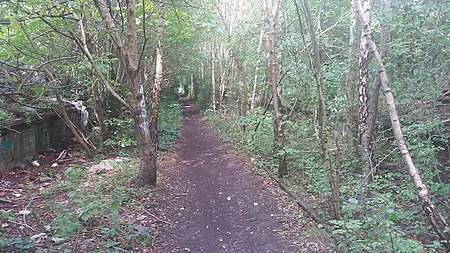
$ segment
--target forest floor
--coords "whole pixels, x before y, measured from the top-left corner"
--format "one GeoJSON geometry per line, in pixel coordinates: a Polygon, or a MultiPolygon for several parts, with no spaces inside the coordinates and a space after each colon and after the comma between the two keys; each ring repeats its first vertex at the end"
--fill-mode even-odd
{"type": "MultiPolygon", "coordinates": [[[[222,142],[191,102],[187,100],[181,100],[183,118],[181,136],[174,151],[160,156],[158,161],[159,175],[157,188],[135,188],[133,181],[138,169],[138,160],[132,157],[107,156],[102,158],[88,159],[77,144],[71,143],[56,150],[50,149],[36,157],[40,164],[36,166],[28,162],[5,173],[0,179],[0,252],[149,252],[153,253],[192,252],[218,253],[223,252],[255,253],[302,252],[331,252],[319,229],[280,188],[273,184],[269,176],[252,171],[249,158],[234,150],[229,144],[222,142]]],[[[130,151],[128,156],[135,154],[130,151]]]]}
{"type": "Polygon", "coordinates": [[[187,100],[181,100],[183,116],[182,137],[178,146],[178,163],[164,171],[165,177],[165,192],[160,195],[156,201],[161,213],[171,222],[160,229],[156,245],[157,252],[316,252],[328,252],[325,245],[317,238],[307,235],[310,224],[306,223],[302,212],[265,176],[252,173],[248,159],[234,150],[227,144],[222,142],[191,102],[187,100]]]}

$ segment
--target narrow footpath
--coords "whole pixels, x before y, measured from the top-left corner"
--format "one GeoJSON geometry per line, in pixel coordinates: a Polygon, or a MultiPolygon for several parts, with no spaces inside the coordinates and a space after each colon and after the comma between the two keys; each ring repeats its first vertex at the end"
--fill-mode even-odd
{"type": "Polygon", "coordinates": [[[267,188],[268,184],[254,175],[237,154],[233,154],[208,125],[190,101],[182,99],[183,122],[181,143],[178,148],[179,157],[175,166],[165,170],[166,178],[166,190],[157,205],[171,225],[164,225],[156,239],[156,251],[161,253],[170,252],[190,252],[201,253],[232,252],[245,253],[256,252],[260,253],[295,252],[304,252],[293,246],[291,233],[286,232],[287,223],[297,217],[287,213],[280,208],[279,197],[267,188]]]}

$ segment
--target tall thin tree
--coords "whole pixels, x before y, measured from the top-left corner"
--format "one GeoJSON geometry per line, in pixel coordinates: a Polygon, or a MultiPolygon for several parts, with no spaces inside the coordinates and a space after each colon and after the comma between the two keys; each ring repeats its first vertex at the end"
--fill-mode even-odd
{"type": "Polygon", "coordinates": [[[278,173],[280,177],[286,176],[288,172],[287,168],[286,155],[284,149],[285,142],[284,125],[281,112],[281,99],[278,90],[279,68],[279,64],[277,60],[276,47],[276,26],[277,16],[280,4],[280,0],[276,0],[272,1],[266,0],[266,4],[269,18],[269,32],[267,38],[267,45],[269,53],[269,82],[271,87],[273,104],[273,120],[274,140],[278,158],[278,173]]]}
{"type": "Polygon", "coordinates": [[[417,194],[420,200],[423,209],[435,232],[436,232],[440,239],[444,241],[448,250],[450,250],[449,242],[450,240],[450,234],[448,231],[448,224],[439,213],[435,206],[431,201],[430,194],[428,188],[423,181],[418,170],[415,165],[409,152],[402,130],[399,117],[397,111],[394,97],[392,91],[389,86],[389,80],[380,54],[378,50],[372,34],[370,25],[363,15],[363,8],[360,0],[353,0],[358,18],[360,19],[362,28],[367,39],[369,47],[377,63],[378,68],[378,72],[388,108],[393,131],[396,139],[399,150],[407,166],[410,175],[416,187],[417,194]]]}
{"type": "MultiPolygon", "coordinates": [[[[322,63],[319,46],[319,41],[315,32],[314,22],[308,0],[304,0],[302,1],[306,19],[306,24],[308,28],[310,35],[313,50],[312,55],[308,50],[308,55],[310,62],[310,66],[316,81],[319,104],[318,123],[319,121],[319,133],[318,137],[320,146],[325,163],[327,175],[331,190],[331,207],[334,218],[339,219],[341,218],[341,207],[339,193],[339,173],[333,166],[331,159],[329,136],[327,128],[328,120],[328,113],[325,101],[324,88],[322,73],[322,63]]],[[[300,24],[302,26],[299,9],[298,6],[297,1],[294,0],[300,24]]]]}

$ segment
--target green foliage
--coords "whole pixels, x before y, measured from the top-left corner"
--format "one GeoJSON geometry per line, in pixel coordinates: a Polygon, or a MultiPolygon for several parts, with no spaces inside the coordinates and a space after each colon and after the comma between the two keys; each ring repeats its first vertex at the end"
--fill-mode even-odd
{"type": "MultiPolygon", "coordinates": [[[[12,115],[7,111],[3,109],[0,109],[0,121],[4,121],[8,119],[11,119],[12,117],[12,115]]],[[[1,99],[0,101],[1,103],[1,99]]]]}
{"type": "MultiPolygon", "coordinates": [[[[129,250],[137,244],[147,247],[151,247],[154,241],[153,231],[148,228],[144,228],[137,231],[129,223],[128,216],[122,216],[121,212],[125,209],[129,212],[133,212],[135,208],[139,208],[134,201],[144,196],[148,197],[149,192],[147,188],[139,189],[133,188],[132,181],[138,170],[137,161],[131,159],[117,163],[109,160],[103,162],[104,166],[109,166],[114,169],[105,173],[90,173],[82,166],[68,168],[63,172],[66,180],[51,186],[47,191],[47,196],[54,195],[56,202],[51,202],[45,207],[46,213],[50,214],[53,220],[49,225],[47,235],[42,241],[37,241],[28,236],[20,237],[11,237],[0,234],[0,247],[8,252],[26,252],[30,250],[38,252],[45,245],[46,249],[52,252],[62,252],[64,248],[71,247],[71,243],[79,243],[78,239],[80,236],[93,235],[101,241],[100,245],[104,245],[99,249],[103,252],[114,252],[118,250],[129,250]],[[65,241],[63,243],[54,243],[49,240],[65,241]]],[[[11,212],[0,210],[0,220],[15,220],[15,214],[11,212]]]]}
{"type": "Polygon", "coordinates": [[[161,103],[160,112],[158,118],[158,130],[159,144],[158,149],[161,151],[169,151],[172,147],[175,141],[179,138],[180,134],[181,124],[181,110],[177,100],[177,96],[173,96],[164,98],[161,103]]]}
{"type": "Polygon", "coordinates": [[[366,200],[367,202],[363,205],[357,202],[348,200],[342,209],[346,217],[354,217],[354,213],[364,213],[360,219],[354,219],[334,220],[330,221],[333,226],[333,233],[346,237],[346,241],[336,240],[335,247],[342,250],[347,248],[353,252],[365,252],[369,251],[384,252],[417,252],[424,249],[419,241],[414,240],[414,234],[421,231],[416,231],[412,228],[405,229],[404,227],[412,220],[417,218],[412,212],[404,211],[393,202],[393,194],[389,193],[375,193],[375,196],[366,200]]]}
{"type": "Polygon", "coordinates": [[[225,123],[226,119],[221,118],[209,111],[206,112],[206,116],[211,122],[215,129],[222,133],[222,137],[226,139],[230,139],[244,149],[244,151],[251,153],[258,152],[259,157],[268,157],[272,156],[273,146],[273,140],[271,126],[271,116],[263,113],[262,109],[258,108],[253,111],[248,112],[247,116],[238,117],[230,124],[225,123]],[[239,130],[245,125],[245,131],[239,130]],[[255,133],[256,126],[259,124],[258,128],[255,133]]]}
{"type": "Polygon", "coordinates": [[[136,140],[134,127],[130,127],[134,124],[132,118],[119,119],[117,118],[106,119],[105,122],[109,129],[110,129],[111,137],[104,142],[105,146],[113,149],[128,148],[132,147],[134,149],[137,145],[137,140],[136,140]]]}
{"type": "Polygon", "coordinates": [[[2,210],[0,210],[0,219],[5,221],[12,220],[14,221],[16,219],[16,215],[10,211],[2,210]]]}
{"type": "MultiPolygon", "coordinates": [[[[109,249],[118,247],[122,244],[116,240],[122,236],[128,235],[133,236],[135,232],[128,229],[119,215],[121,208],[129,203],[137,196],[138,192],[130,186],[131,180],[137,171],[137,167],[135,162],[130,161],[125,163],[105,163],[114,168],[114,172],[96,174],[90,175],[88,181],[81,175],[80,170],[67,169],[65,172],[66,177],[73,182],[68,189],[62,192],[66,195],[68,201],[59,204],[53,207],[53,211],[56,215],[52,224],[52,229],[57,236],[67,237],[84,231],[86,232],[93,229],[100,229],[104,234],[107,239],[104,245],[105,249],[109,249]],[[87,184],[92,186],[86,188],[87,184]]],[[[152,242],[151,235],[148,233],[142,236],[142,244],[152,242]]],[[[57,191],[67,187],[57,187],[53,189],[57,191]]],[[[135,237],[129,239],[135,239],[135,237]]]]}
{"type": "MultiPolygon", "coordinates": [[[[162,151],[166,151],[170,150],[175,140],[179,137],[181,126],[181,111],[176,96],[172,95],[163,95],[161,100],[160,109],[158,117],[158,135],[159,141],[158,150],[162,151]]],[[[112,136],[103,143],[107,148],[115,150],[121,150],[133,149],[137,147],[137,142],[133,125],[133,119],[129,118],[119,119],[121,118],[112,118],[105,120],[112,136]]]]}
{"type": "Polygon", "coordinates": [[[85,169],[80,166],[75,166],[66,168],[64,172],[64,176],[68,179],[72,181],[76,181],[84,177],[85,175],[85,169]]]}
{"type": "MultiPolygon", "coordinates": [[[[285,150],[274,152],[272,122],[270,110],[264,115],[262,107],[269,100],[270,92],[267,87],[265,36],[266,32],[266,11],[259,1],[245,1],[242,10],[233,10],[235,4],[226,5],[227,16],[217,10],[221,8],[216,1],[193,1],[191,5],[203,8],[186,8],[177,4],[165,8],[165,47],[171,49],[165,51],[165,91],[173,91],[180,86],[189,86],[194,79],[198,86],[197,102],[202,110],[210,109],[212,100],[211,69],[212,49],[215,53],[217,86],[224,85],[224,112],[220,117],[210,111],[205,112],[215,129],[222,133],[222,138],[233,142],[250,155],[255,165],[274,169],[278,155],[287,154],[290,179],[299,187],[314,195],[314,206],[327,211],[330,188],[318,140],[317,92],[313,73],[309,65],[310,31],[298,23],[295,7],[292,3],[282,4],[277,27],[277,49],[282,79],[279,84],[283,108],[286,137],[285,150]],[[243,116],[236,116],[240,104],[251,101],[239,101],[244,93],[251,94],[254,80],[260,106],[243,116]],[[261,27],[263,36],[262,47],[258,50],[261,27]],[[247,90],[240,90],[240,82],[247,84],[247,90]]],[[[376,128],[376,154],[377,170],[372,182],[362,191],[364,164],[352,145],[344,142],[343,125],[348,124],[355,129],[355,119],[344,119],[346,108],[356,105],[356,101],[347,101],[348,75],[352,59],[357,62],[357,52],[348,52],[348,28],[351,8],[350,1],[310,1],[314,16],[319,17],[316,32],[320,41],[324,92],[329,119],[328,125],[331,159],[339,173],[343,220],[332,221],[335,235],[343,236],[346,240],[333,245],[339,250],[350,249],[354,252],[415,252],[423,248],[418,241],[435,241],[420,215],[409,210],[417,204],[416,190],[405,171],[387,120],[389,114],[382,102],[376,128]],[[358,203],[357,199],[365,189],[367,194],[365,203],[358,203]]],[[[448,105],[439,105],[437,99],[448,84],[448,74],[450,70],[449,24],[450,8],[446,1],[414,1],[398,0],[388,10],[383,1],[372,2],[372,29],[376,43],[380,42],[381,22],[388,23],[388,53],[385,62],[392,91],[396,98],[405,137],[415,163],[434,196],[440,197],[450,193],[450,185],[438,178],[448,172],[448,142],[450,135],[441,122],[448,105]]],[[[0,77],[0,83],[17,92],[18,102],[49,106],[40,100],[53,93],[41,72],[30,75],[36,81],[21,83],[33,67],[46,66],[56,79],[64,81],[60,91],[64,97],[82,98],[92,103],[91,86],[99,77],[93,77],[91,64],[83,57],[78,57],[74,42],[55,32],[42,20],[46,19],[52,26],[66,34],[79,34],[77,21],[59,15],[83,14],[86,21],[87,38],[93,49],[94,64],[111,83],[115,91],[127,100],[131,97],[118,60],[106,41],[110,33],[105,30],[93,3],[88,1],[26,1],[19,5],[11,1],[0,1],[0,60],[18,66],[21,70],[1,64],[8,78],[0,77]],[[28,39],[29,34],[35,41],[34,46],[28,39]],[[62,62],[52,60],[70,57],[62,62]]],[[[64,181],[54,188],[45,190],[46,197],[64,193],[70,199],[70,203],[55,210],[54,232],[65,235],[83,231],[104,213],[111,217],[120,213],[120,207],[135,194],[125,187],[112,183],[102,184],[91,193],[84,192],[81,182],[86,179],[87,169],[73,166],[64,171],[64,181]],[[105,201],[98,199],[101,194],[107,196],[105,201]]],[[[126,155],[132,153],[137,144],[133,121],[100,86],[111,136],[105,143],[105,148],[126,155]]],[[[180,133],[180,110],[175,96],[166,94],[162,99],[158,124],[159,150],[167,152],[180,133]]],[[[119,237],[132,238],[142,236],[151,241],[152,237],[131,232],[111,224],[100,229],[108,238],[104,243],[105,251],[123,250],[119,237]]],[[[147,28],[139,25],[138,36],[142,43],[143,31],[153,31],[158,17],[153,1],[137,2],[137,14],[140,24],[146,23],[147,28]]],[[[30,111],[17,103],[0,109],[0,124],[17,115],[30,116],[30,111]]],[[[154,34],[145,34],[149,39],[142,55],[142,66],[153,64],[154,34]]],[[[28,242],[26,238],[1,242],[23,248],[28,242]]],[[[369,84],[373,83],[376,67],[372,60],[369,66],[369,84]]],[[[122,9],[112,5],[110,11],[121,21],[122,9]]],[[[0,214],[1,219],[15,219],[13,215],[3,210],[0,214]]],[[[432,250],[440,250],[437,242],[426,245],[432,250]]],[[[449,202],[444,200],[438,208],[448,210],[449,202]]],[[[109,174],[101,169],[95,176],[101,178],[109,174]]]]}
{"type": "MultiPolygon", "coordinates": [[[[358,196],[362,181],[360,177],[349,169],[357,163],[346,158],[342,172],[343,180],[340,193],[343,197],[343,220],[331,220],[333,235],[344,237],[345,240],[338,239],[334,245],[337,250],[350,250],[354,252],[393,252],[417,252],[425,248],[415,237],[426,232],[427,228],[423,217],[416,213],[408,210],[403,207],[413,205],[418,201],[413,184],[395,184],[391,182],[409,182],[408,175],[401,171],[389,171],[381,170],[379,174],[375,175],[373,182],[369,186],[370,197],[368,197],[363,205],[351,196],[358,196]]],[[[286,140],[285,151],[288,155],[290,175],[296,178],[296,173],[301,175],[300,181],[309,192],[321,197],[316,200],[322,205],[328,205],[328,201],[330,189],[319,148],[313,132],[309,128],[307,120],[290,121],[286,120],[286,133],[291,137],[286,140]]],[[[229,120],[218,116],[209,110],[205,114],[214,128],[221,133],[221,137],[232,142],[251,156],[254,165],[275,169],[276,165],[275,160],[277,154],[272,152],[271,121],[271,115],[262,115],[261,109],[257,109],[250,112],[244,117],[237,117],[229,124],[229,120]],[[256,133],[252,132],[259,121],[260,125],[256,133]],[[246,125],[245,132],[240,126],[246,125]]],[[[417,160],[425,164],[435,160],[423,155],[424,159],[417,160]]],[[[421,150],[430,156],[434,151],[421,150]]],[[[424,143],[419,138],[417,143],[424,143]]]]}
{"type": "Polygon", "coordinates": [[[39,246],[39,245],[32,241],[30,238],[26,237],[25,238],[21,237],[7,238],[0,234],[0,248],[5,250],[5,252],[28,252],[28,251],[33,249],[37,246],[39,246]]]}
{"type": "Polygon", "coordinates": [[[53,224],[54,230],[56,235],[65,236],[66,236],[80,232],[82,227],[82,222],[77,219],[76,215],[67,210],[63,210],[58,212],[56,217],[53,222],[53,224]]]}

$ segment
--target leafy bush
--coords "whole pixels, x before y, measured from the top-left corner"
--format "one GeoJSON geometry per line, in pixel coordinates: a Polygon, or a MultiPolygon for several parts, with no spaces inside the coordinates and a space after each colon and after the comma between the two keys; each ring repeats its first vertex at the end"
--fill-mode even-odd
{"type": "MultiPolygon", "coordinates": [[[[180,123],[181,117],[181,111],[177,101],[177,96],[163,96],[161,101],[159,114],[158,117],[158,134],[159,142],[158,149],[161,151],[169,151],[174,141],[179,137],[181,125],[180,123]]],[[[128,149],[133,149],[137,147],[137,143],[135,133],[133,118],[118,119],[120,118],[112,118],[105,121],[105,122],[110,130],[111,135],[109,139],[104,142],[104,144],[107,148],[115,150],[128,149]]]]}
{"type": "MultiPolygon", "coordinates": [[[[354,157],[352,152],[341,150],[347,154],[342,160],[340,171],[342,180],[340,190],[342,198],[342,220],[330,220],[333,235],[336,239],[333,246],[337,251],[365,252],[420,252],[426,248],[417,238],[427,232],[427,226],[420,214],[405,207],[415,205],[417,198],[413,184],[406,183],[398,184],[393,182],[409,182],[408,175],[402,171],[392,170],[382,170],[374,176],[374,180],[368,186],[368,195],[363,203],[358,203],[357,197],[360,193],[362,183],[361,174],[355,173],[355,168],[361,170],[358,159],[354,157]]],[[[295,180],[302,188],[315,195],[315,206],[323,207],[318,212],[326,216],[325,210],[329,205],[328,201],[330,192],[328,180],[323,163],[320,149],[310,120],[303,118],[293,121],[285,120],[285,132],[287,136],[285,150],[288,155],[288,164],[290,172],[290,179],[295,180]]],[[[273,152],[272,130],[270,114],[264,116],[260,108],[250,112],[244,117],[224,118],[209,111],[204,112],[215,130],[219,131],[221,138],[230,141],[249,154],[252,158],[254,165],[276,169],[275,159],[277,154],[273,152]],[[246,130],[242,131],[241,125],[246,125],[246,130]],[[260,124],[255,134],[255,125],[260,124]],[[232,124],[225,124],[231,120],[232,124]]],[[[418,156],[424,158],[420,160],[423,164],[433,163],[434,145],[426,146],[420,136],[428,136],[415,132],[418,140],[412,142],[413,148],[422,149],[418,156]]],[[[432,128],[436,125],[428,123],[426,127],[432,128]]],[[[429,131],[422,128],[422,131],[429,131]]]]}
{"type": "Polygon", "coordinates": [[[158,128],[159,144],[158,149],[161,151],[169,151],[174,141],[178,139],[180,135],[181,123],[181,110],[179,105],[177,101],[176,102],[176,97],[171,97],[173,98],[163,100],[161,103],[160,113],[158,119],[158,128]]]}
{"type": "Polygon", "coordinates": [[[132,148],[136,147],[137,143],[135,135],[135,130],[133,126],[134,124],[132,118],[120,119],[116,118],[112,118],[104,121],[110,130],[111,134],[110,138],[105,141],[104,144],[107,147],[112,148],[110,149],[132,148]]]}

